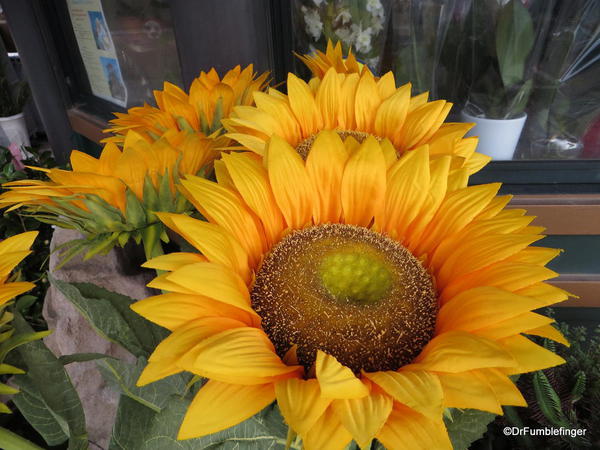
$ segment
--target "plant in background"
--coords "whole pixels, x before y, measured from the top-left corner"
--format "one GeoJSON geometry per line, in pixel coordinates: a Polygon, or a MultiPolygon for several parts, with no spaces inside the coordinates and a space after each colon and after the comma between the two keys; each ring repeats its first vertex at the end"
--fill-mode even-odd
{"type": "Polygon", "coordinates": [[[187,174],[202,174],[209,171],[218,153],[215,148],[219,141],[202,137],[198,134],[169,130],[162,138],[150,143],[135,131],[129,131],[125,138],[122,151],[115,143],[107,143],[98,159],[75,150],[71,154],[71,170],[39,168],[47,178],[43,180],[28,179],[9,182],[4,185],[8,190],[0,195],[0,206],[25,209],[26,214],[40,221],[64,228],[77,230],[84,234],[85,238],[71,242],[65,253],[65,260],[84,250],[86,259],[98,253],[106,253],[116,245],[123,246],[131,239],[138,243],[143,242],[147,256],[162,253],[160,241],[169,241],[155,214],[156,211],[187,212],[191,207],[176,188],[180,176],[187,174]]]}
{"type": "Polygon", "coordinates": [[[340,41],[345,49],[353,48],[358,58],[373,71],[378,72],[380,65],[383,46],[385,41],[389,11],[389,0],[295,0],[294,5],[294,15],[296,23],[295,37],[300,43],[300,50],[314,52],[320,48],[325,48],[327,41],[340,41]]]}
{"type": "Polygon", "coordinates": [[[562,346],[556,349],[553,342],[545,340],[544,345],[551,350],[555,350],[567,361],[564,365],[521,376],[518,382],[530,408],[506,408],[505,420],[497,423],[498,428],[508,424],[512,426],[537,428],[552,427],[558,428],[562,427],[571,430],[586,430],[586,435],[539,436],[534,439],[525,436],[513,438],[512,442],[517,441],[523,448],[530,449],[539,448],[564,449],[597,448],[600,444],[600,327],[591,332],[583,327],[570,327],[565,324],[560,324],[560,328],[571,344],[570,347],[562,346]]]}
{"type": "Polygon", "coordinates": [[[162,91],[154,91],[157,107],[146,105],[132,108],[126,113],[114,113],[118,117],[111,120],[112,127],[104,131],[114,134],[103,141],[122,144],[128,130],[133,130],[150,142],[158,139],[170,130],[194,132],[205,138],[222,129],[221,119],[228,117],[234,105],[251,105],[253,101],[253,93],[265,89],[268,83],[268,73],[257,76],[251,64],[242,70],[239,65],[227,72],[221,80],[213,67],[208,73],[202,72],[192,83],[188,94],[177,86],[166,82],[162,91]]]}
{"type": "MultiPolygon", "coordinates": [[[[37,329],[45,329],[46,325],[42,315],[43,302],[38,300],[44,298],[48,285],[46,274],[49,256],[49,243],[52,237],[52,227],[33,218],[15,211],[8,212],[4,211],[0,220],[0,236],[7,238],[28,231],[35,231],[39,232],[39,238],[34,241],[31,255],[27,258],[27,262],[19,267],[23,278],[35,282],[35,286],[30,293],[20,298],[19,303],[21,311],[30,323],[37,329]]],[[[0,185],[21,180],[30,179],[41,180],[45,178],[44,172],[33,170],[25,166],[36,166],[48,169],[56,166],[53,156],[51,151],[30,147],[26,148],[27,159],[19,161],[21,157],[21,151],[13,153],[8,149],[0,146],[0,185]]]]}
{"type": "Polygon", "coordinates": [[[493,119],[512,119],[522,115],[527,104],[532,87],[532,53],[536,39],[535,29],[531,15],[521,0],[512,0],[500,3],[495,1],[473,2],[467,16],[464,39],[468,42],[463,48],[464,80],[468,88],[468,95],[464,111],[472,116],[493,119]],[[489,32],[490,25],[494,27],[494,33],[489,32]]]}
{"type": "Polygon", "coordinates": [[[23,109],[30,97],[30,92],[29,87],[26,81],[19,81],[11,84],[6,76],[4,67],[0,62],[0,117],[9,117],[23,112],[23,109]]]}

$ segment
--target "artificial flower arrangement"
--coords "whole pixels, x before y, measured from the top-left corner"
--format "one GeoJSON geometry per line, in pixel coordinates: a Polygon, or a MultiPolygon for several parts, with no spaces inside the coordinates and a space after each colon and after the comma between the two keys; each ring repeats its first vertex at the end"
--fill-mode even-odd
{"type": "MultiPolygon", "coordinates": [[[[499,184],[468,186],[469,177],[487,164],[489,158],[476,152],[477,138],[464,138],[471,125],[444,122],[452,105],[442,100],[428,101],[427,92],[412,96],[410,85],[397,86],[391,72],[380,77],[329,42],[326,52],[301,57],[314,74],[308,83],[289,73],[285,92],[266,85],[267,76],[236,68],[220,79],[214,70],[195,79],[189,94],[170,84],[156,94],[157,107],[145,106],[118,115],[99,159],[74,151],[71,156],[72,170],[48,170],[49,181],[12,182],[0,197],[0,205],[23,208],[41,220],[84,233],[74,249],[86,248],[88,257],[133,240],[143,242],[148,260],[143,266],[158,271],[150,286],[162,292],[131,304],[131,310],[169,332],[144,360],[136,384],[123,394],[153,405],[147,431],[140,432],[147,448],[172,448],[159,439],[181,439],[193,448],[235,442],[242,448],[278,446],[311,449],[344,449],[353,441],[361,448],[422,449],[466,448],[454,425],[467,410],[484,410],[484,426],[507,405],[527,405],[514,383],[516,375],[562,364],[565,360],[528,338],[536,335],[569,345],[549,318],[532,311],[567,299],[570,294],[545,282],[558,274],[544,267],[560,251],[531,245],[544,236],[524,210],[506,208],[511,196],[498,195],[499,184]],[[161,241],[169,240],[168,234],[187,240],[189,251],[162,254],[161,241]],[[174,393],[167,380],[182,380],[176,403],[158,403],[158,392],[174,393]]],[[[100,330],[111,317],[95,324],[100,330]]]]}

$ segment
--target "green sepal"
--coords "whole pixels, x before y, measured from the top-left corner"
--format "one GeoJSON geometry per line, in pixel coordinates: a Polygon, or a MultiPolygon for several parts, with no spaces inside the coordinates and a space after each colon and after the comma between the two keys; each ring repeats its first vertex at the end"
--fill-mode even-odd
{"type": "Polygon", "coordinates": [[[19,334],[12,337],[0,345],[0,361],[3,361],[8,353],[10,351],[18,347],[27,343],[41,339],[51,334],[53,330],[49,330],[45,331],[19,334]]]}
{"type": "Polygon", "coordinates": [[[167,169],[164,174],[160,177],[159,184],[158,196],[159,200],[159,211],[171,211],[173,207],[174,200],[172,191],[170,183],[169,170],[167,169]]]}
{"type": "Polygon", "coordinates": [[[206,115],[202,112],[200,107],[199,106],[196,110],[201,111],[199,115],[200,121],[200,126],[203,133],[207,136],[210,134],[210,128],[206,115]]]}
{"type": "Polygon", "coordinates": [[[11,386],[1,383],[0,384],[0,395],[12,395],[16,394],[20,392],[19,389],[17,389],[11,386]]]}
{"type": "Polygon", "coordinates": [[[147,222],[152,222],[157,220],[157,219],[153,212],[159,210],[159,198],[156,189],[153,184],[150,176],[147,174],[144,180],[143,193],[144,204],[146,209],[147,217],[147,222]]]}
{"type": "Polygon", "coordinates": [[[116,245],[119,234],[118,232],[115,232],[102,239],[90,248],[84,256],[84,261],[89,259],[98,254],[106,254],[116,245]]]}
{"type": "Polygon", "coordinates": [[[14,332],[14,329],[11,329],[7,331],[0,334],[0,344],[4,342],[12,336],[14,332]]]}
{"type": "MultiPolygon", "coordinates": [[[[211,133],[221,128],[221,120],[223,117],[223,98],[219,97],[216,102],[213,117],[213,121],[210,130],[211,133]]],[[[206,133],[207,135],[210,133],[206,133]]]]}
{"type": "Polygon", "coordinates": [[[84,204],[90,209],[94,217],[94,222],[101,224],[104,232],[108,231],[123,230],[123,223],[121,215],[114,212],[107,208],[108,205],[93,200],[93,196],[89,196],[83,200],[84,204]]]}
{"type": "Polygon", "coordinates": [[[176,119],[178,125],[180,130],[189,132],[194,133],[195,131],[184,117],[180,116],[179,115],[176,119]]]}
{"type": "Polygon", "coordinates": [[[144,206],[139,200],[135,194],[130,190],[132,189],[127,188],[125,193],[126,197],[126,206],[125,217],[128,223],[132,225],[135,228],[140,228],[146,224],[146,214],[144,206]]]}

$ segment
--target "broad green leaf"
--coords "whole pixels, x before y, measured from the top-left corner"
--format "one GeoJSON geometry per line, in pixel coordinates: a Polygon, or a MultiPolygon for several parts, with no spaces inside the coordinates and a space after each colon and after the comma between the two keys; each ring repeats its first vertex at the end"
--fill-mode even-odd
{"type": "Polygon", "coordinates": [[[146,358],[139,358],[135,365],[116,359],[109,359],[98,361],[97,365],[104,379],[117,390],[126,396],[134,400],[155,412],[160,412],[172,395],[184,396],[186,390],[186,386],[191,377],[191,374],[177,374],[142,387],[137,387],[136,382],[139,376],[146,365],[146,358]]]}
{"type": "Polygon", "coordinates": [[[231,428],[205,437],[181,441],[176,440],[177,433],[190,401],[174,395],[165,406],[163,410],[153,418],[150,428],[139,450],[201,450],[205,449],[216,450],[261,450],[265,449],[284,450],[286,442],[287,429],[275,403],[269,406],[253,417],[231,428]]]}
{"type": "Polygon", "coordinates": [[[452,410],[451,414],[452,420],[445,419],[446,425],[454,450],[468,450],[471,444],[482,437],[487,430],[488,425],[495,419],[496,415],[490,413],[477,410],[466,409],[464,410],[452,410]]]}
{"type": "MultiPolygon", "coordinates": [[[[26,367],[27,375],[14,375],[15,382],[24,392],[19,394],[14,397],[15,404],[32,425],[44,438],[49,445],[68,437],[70,450],[81,449],[87,449],[88,445],[84,413],[80,400],[64,367],[43,342],[38,340],[19,347],[18,352],[26,367]]],[[[32,332],[31,328],[19,313],[15,313],[14,324],[17,334],[27,334],[32,332]]]]}
{"type": "Polygon", "coordinates": [[[501,77],[503,82],[506,87],[522,82],[524,75],[526,61],[533,47],[535,38],[533,22],[531,17],[527,9],[520,0],[510,0],[502,9],[499,14],[496,32],[496,50],[501,77]]]}
{"type": "Polygon", "coordinates": [[[167,334],[166,330],[151,323],[131,310],[130,305],[135,301],[129,297],[109,291],[98,286],[88,283],[69,283],[49,277],[51,283],[72,302],[95,330],[103,337],[122,346],[136,356],[148,356],[156,346],[167,334]]]}
{"type": "Polygon", "coordinates": [[[156,412],[125,395],[121,395],[112,432],[111,439],[108,450],[138,450],[144,441],[147,432],[156,412]]]}

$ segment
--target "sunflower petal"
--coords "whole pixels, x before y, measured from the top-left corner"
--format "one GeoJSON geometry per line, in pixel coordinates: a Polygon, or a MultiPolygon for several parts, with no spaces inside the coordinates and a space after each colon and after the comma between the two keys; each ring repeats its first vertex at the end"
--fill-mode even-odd
{"type": "Polygon", "coordinates": [[[503,348],[511,354],[518,364],[516,367],[511,367],[508,374],[519,373],[526,373],[544,369],[565,363],[563,358],[548,350],[534,343],[530,340],[523,336],[512,336],[499,341],[503,348]]]}
{"type": "Polygon", "coordinates": [[[194,398],[187,411],[178,434],[178,439],[188,439],[203,436],[217,432],[238,424],[257,413],[271,403],[275,398],[275,393],[272,384],[254,385],[250,386],[230,384],[209,380],[199,391],[194,398]]]}
{"type": "Polygon", "coordinates": [[[318,381],[315,379],[304,380],[292,378],[280,381],[275,384],[275,389],[278,405],[284,418],[287,423],[294,431],[303,436],[309,431],[329,406],[332,400],[322,397],[321,394],[318,381]]]}
{"type": "Polygon", "coordinates": [[[344,426],[352,435],[360,447],[366,447],[379,432],[384,425],[392,409],[393,401],[388,395],[372,393],[369,395],[359,399],[334,400],[331,407],[344,426]]]}
{"type": "Polygon", "coordinates": [[[359,398],[363,397],[369,394],[369,390],[354,374],[351,370],[340,363],[332,356],[320,351],[317,351],[316,366],[316,374],[321,390],[322,396],[326,398],[348,399],[359,398]]]}
{"type": "Polygon", "coordinates": [[[416,371],[405,370],[400,372],[385,371],[363,374],[369,379],[379,386],[396,401],[401,403],[433,420],[439,420],[443,411],[443,394],[441,385],[438,379],[434,374],[427,371],[416,370],[416,371]]]}
{"type": "Polygon", "coordinates": [[[317,421],[313,427],[303,436],[303,445],[306,450],[343,450],[352,439],[352,435],[344,427],[331,408],[328,408],[325,412],[317,421]]]}
{"type": "Polygon", "coordinates": [[[503,414],[502,409],[494,391],[486,379],[478,375],[476,371],[469,371],[458,373],[439,373],[438,376],[444,392],[444,407],[477,409],[490,412],[497,414],[503,414]]]}
{"type": "Polygon", "coordinates": [[[379,441],[388,449],[401,450],[428,450],[432,449],[441,450],[445,449],[451,450],[452,446],[445,426],[442,420],[438,416],[437,420],[431,420],[416,412],[396,403],[386,423],[376,436],[379,441]]]}

